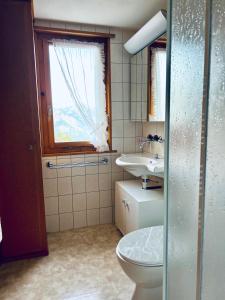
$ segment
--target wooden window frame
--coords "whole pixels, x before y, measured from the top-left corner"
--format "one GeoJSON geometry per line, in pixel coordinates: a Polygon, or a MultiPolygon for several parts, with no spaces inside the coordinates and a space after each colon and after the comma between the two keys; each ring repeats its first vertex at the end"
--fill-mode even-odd
{"type": "Polygon", "coordinates": [[[40,27],[34,27],[36,51],[37,71],[38,98],[40,119],[42,154],[43,156],[60,155],[72,154],[93,153],[97,153],[95,147],[87,141],[83,141],[62,143],[56,143],[54,140],[54,126],[53,121],[51,92],[50,75],[50,68],[48,47],[51,39],[58,38],[70,40],[72,39],[80,41],[101,43],[104,45],[105,63],[105,76],[104,80],[106,92],[106,111],[108,118],[108,138],[109,152],[112,152],[112,129],[111,106],[111,88],[110,55],[110,38],[115,36],[110,34],[91,32],[86,32],[70,30],[64,30],[52,28],[40,27]]]}
{"type": "Polygon", "coordinates": [[[148,115],[153,116],[154,116],[154,101],[153,96],[151,90],[152,83],[151,74],[151,68],[152,48],[166,48],[167,40],[167,39],[162,38],[157,40],[148,47],[148,72],[147,70],[148,78],[147,80],[148,84],[147,88],[148,102],[148,115]]]}

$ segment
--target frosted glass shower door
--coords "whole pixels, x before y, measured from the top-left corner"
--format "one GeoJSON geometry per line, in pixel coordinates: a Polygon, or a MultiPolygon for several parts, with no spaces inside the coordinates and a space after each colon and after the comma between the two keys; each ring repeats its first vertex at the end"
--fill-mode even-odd
{"type": "Polygon", "coordinates": [[[169,81],[167,88],[167,154],[168,158],[166,192],[167,201],[165,255],[164,300],[225,300],[225,151],[225,0],[189,0],[185,1],[173,0],[169,4],[170,16],[170,27],[169,58],[170,62],[169,81]]]}
{"type": "Polygon", "coordinates": [[[209,89],[208,110],[208,124],[207,147],[206,174],[205,205],[205,213],[203,243],[202,280],[202,300],[221,300],[225,299],[225,212],[225,0],[213,0],[211,11],[212,24],[210,65],[209,89]]]}
{"type": "Polygon", "coordinates": [[[171,2],[171,16],[172,20],[171,25],[171,63],[169,129],[169,151],[168,172],[167,176],[168,180],[168,189],[167,193],[168,201],[168,226],[167,230],[168,240],[167,257],[166,261],[167,267],[167,300],[196,300],[197,260],[199,197],[200,171],[201,135],[203,86],[204,64],[204,50],[205,46],[204,39],[205,34],[204,29],[205,22],[204,13],[205,2],[192,0],[186,1],[175,0],[171,2]]]}

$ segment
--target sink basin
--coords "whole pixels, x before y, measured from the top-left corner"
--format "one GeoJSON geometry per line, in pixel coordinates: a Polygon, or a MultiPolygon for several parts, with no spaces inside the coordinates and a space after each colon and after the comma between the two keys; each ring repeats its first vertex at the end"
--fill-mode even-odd
{"type": "Polygon", "coordinates": [[[161,158],[157,159],[153,158],[150,154],[144,153],[136,153],[132,154],[123,154],[119,157],[116,160],[116,164],[121,167],[122,167],[128,172],[137,177],[140,177],[154,175],[159,177],[163,177],[164,169],[164,159],[161,158]]]}

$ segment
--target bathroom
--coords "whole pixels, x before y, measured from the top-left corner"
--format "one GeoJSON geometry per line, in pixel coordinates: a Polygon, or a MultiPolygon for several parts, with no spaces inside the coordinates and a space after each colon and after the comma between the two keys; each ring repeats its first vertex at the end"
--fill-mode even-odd
{"type": "Polygon", "coordinates": [[[1,171],[0,212],[0,299],[59,299],[96,300],[100,299],[137,300],[205,300],[224,299],[225,259],[225,240],[220,238],[221,229],[225,226],[224,209],[225,145],[224,141],[225,119],[224,91],[225,69],[224,27],[225,19],[225,2],[221,0],[189,1],[108,0],[78,1],[13,0],[0,2],[2,48],[0,57],[2,102],[1,119],[2,148],[0,154],[1,171]]]}

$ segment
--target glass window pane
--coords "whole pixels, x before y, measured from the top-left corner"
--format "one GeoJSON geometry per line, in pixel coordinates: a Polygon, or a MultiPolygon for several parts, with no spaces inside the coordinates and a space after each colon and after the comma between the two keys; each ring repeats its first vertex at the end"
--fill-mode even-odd
{"type": "MultiPolygon", "coordinates": [[[[54,133],[54,138],[55,142],[64,142],[89,141],[89,135],[86,127],[83,123],[79,112],[76,108],[73,98],[71,96],[62,73],[61,68],[57,59],[55,51],[53,46],[49,45],[50,72],[51,85],[52,102],[54,133]]],[[[90,71],[88,68],[88,65],[85,65],[85,70],[87,73],[87,79],[88,93],[92,95],[93,99],[95,98],[95,73],[90,71]]],[[[79,82],[79,76],[75,79],[77,80],[76,85],[82,84],[82,82],[79,82]]],[[[77,70],[77,73],[83,72],[83,70],[77,70]]],[[[94,55],[93,58],[94,61],[94,55]]]]}

